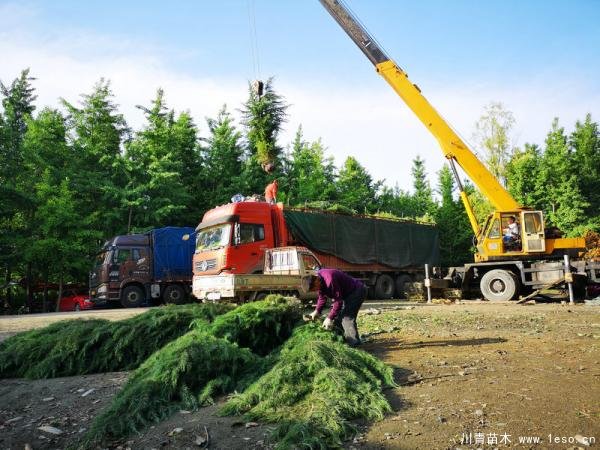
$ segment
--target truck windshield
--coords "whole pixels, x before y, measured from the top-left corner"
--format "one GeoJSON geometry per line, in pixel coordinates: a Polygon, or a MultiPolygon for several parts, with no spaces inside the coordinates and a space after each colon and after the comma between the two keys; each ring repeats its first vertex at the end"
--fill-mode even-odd
{"type": "Polygon", "coordinates": [[[231,229],[232,227],[230,223],[226,223],[205,229],[198,233],[196,241],[196,251],[213,250],[228,245],[230,241],[231,229]]]}
{"type": "Polygon", "coordinates": [[[98,267],[104,264],[104,263],[106,259],[107,252],[105,251],[104,251],[97,254],[94,263],[94,267],[98,267]]]}

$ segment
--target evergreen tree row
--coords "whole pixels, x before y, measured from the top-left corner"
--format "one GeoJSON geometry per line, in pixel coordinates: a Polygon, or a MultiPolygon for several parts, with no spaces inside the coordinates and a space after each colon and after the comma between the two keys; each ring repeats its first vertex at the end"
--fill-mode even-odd
{"type": "MultiPolygon", "coordinates": [[[[146,118],[140,130],[132,130],[119,112],[108,81],[102,80],[76,104],[61,99],[62,109],[44,108],[36,112],[34,80],[26,69],[11,84],[0,84],[0,267],[3,272],[0,295],[8,307],[15,291],[10,286],[13,281],[26,278],[30,294],[32,282],[85,282],[91,262],[103,241],[112,236],[164,226],[195,226],[206,210],[228,202],[234,194],[262,193],[266,184],[275,176],[280,182],[279,200],[293,206],[319,201],[335,203],[360,213],[378,213],[437,222],[440,229],[443,265],[462,264],[470,259],[471,231],[463,206],[456,200],[454,181],[447,166],[439,172],[435,191],[427,180],[424,160],[418,157],[413,162],[413,193],[376,181],[352,155],[338,169],[321,141],[306,142],[300,126],[293,141],[285,147],[277,140],[288,115],[285,99],[274,90],[272,79],[267,81],[260,97],[250,88],[240,110],[243,123],[237,125],[225,106],[207,121],[204,137],[188,112],[177,113],[168,107],[161,88],[148,106],[138,106],[146,118]],[[269,175],[262,169],[266,160],[275,162],[275,172],[269,175]]],[[[499,128],[502,139],[487,139],[488,165],[499,176],[519,202],[545,211],[548,221],[572,235],[600,225],[599,206],[600,144],[598,126],[589,115],[568,136],[555,120],[543,148],[529,143],[521,150],[506,149],[506,136],[512,123],[509,119],[499,128]]],[[[490,206],[470,187],[477,211],[484,215],[490,206]]],[[[507,112],[497,108],[481,120],[495,120],[494,114],[507,112]]]]}

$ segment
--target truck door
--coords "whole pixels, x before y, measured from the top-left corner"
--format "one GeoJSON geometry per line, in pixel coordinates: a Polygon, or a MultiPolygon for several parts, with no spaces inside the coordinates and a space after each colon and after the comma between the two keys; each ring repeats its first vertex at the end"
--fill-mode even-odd
{"type": "Polygon", "coordinates": [[[148,249],[143,247],[141,248],[132,248],[132,260],[134,263],[134,273],[135,277],[145,282],[150,280],[150,266],[151,262],[148,256],[148,249]]]}
{"type": "Polygon", "coordinates": [[[526,252],[545,252],[545,241],[544,228],[543,215],[541,211],[524,211],[522,214],[523,218],[522,222],[523,234],[523,247],[526,252]]]}
{"type": "Polygon", "coordinates": [[[119,277],[119,282],[121,283],[129,278],[131,278],[135,269],[135,263],[131,257],[131,249],[127,248],[118,248],[115,252],[113,259],[114,264],[118,267],[119,277]]]}
{"type": "Polygon", "coordinates": [[[262,271],[264,263],[264,253],[267,247],[265,239],[265,230],[263,224],[237,223],[234,230],[234,246],[233,251],[237,265],[236,273],[253,273],[262,271]]]}

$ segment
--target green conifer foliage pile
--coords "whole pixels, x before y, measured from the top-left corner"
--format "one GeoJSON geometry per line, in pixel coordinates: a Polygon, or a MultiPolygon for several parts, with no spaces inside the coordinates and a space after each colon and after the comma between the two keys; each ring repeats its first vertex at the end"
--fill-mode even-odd
{"type": "Polygon", "coordinates": [[[254,371],[261,358],[247,349],[241,348],[228,340],[216,337],[205,330],[195,329],[180,337],[152,355],[148,360],[133,373],[121,392],[117,394],[111,405],[100,414],[94,421],[82,444],[83,448],[92,448],[102,442],[127,435],[140,430],[151,423],[160,421],[179,409],[193,409],[203,404],[211,395],[232,391],[236,386],[238,381],[245,378],[249,372],[254,371]]]}
{"type": "Polygon", "coordinates": [[[225,415],[245,414],[246,419],[278,423],[272,437],[278,444],[277,448],[332,448],[341,446],[342,440],[354,430],[349,420],[359,418],[379,420],[391,409],[381,390],[385,387],[395,386],[392,369],[376,358],[363,351],[346,346],[340,337],[320,329],[316,323],[298,327],[282,348],[275,365],[242,393],[230,400],[220,412],[225,415]]]}
{"type": "Polygon", "coordinates": [[[251,350],[255,353],[263,356],[268,354],[290,337],[294,328],[302,318],[302,304],[296,300],[276,295],[269,295],[265,300],[245,304],[228,313],[216,318],[209,328],[213,335],[225,338],[251,350]]]}
{"type": "Polygon", "coordinates": [[[18,334],[0,344],[0,377],[5,378],[13,377],[46,378],[135,369],[153,353],[167,343],[189,331],[190,325],[193,321],[207,323],[220,314],[230,311],[233,307],[229,305],[197,304],[182,306],[169,306],[153,309],[147,312],[122,321],[90,320],[73,320],[57,322],[47,327],[18,334]]]}
{"type": "Polygon", "coordinates": [[[382,387],[394,386],[392,369],[366,352],[348,347],[340,336],[322,329],[318,323],[302,323],[302,307],[298,300],[272,295],[262,301],[245,304],[238,307],[208,304],[158,308],[125,321],[81,320],[63,322],[12,337],[0,346],[0,373],[4,376],[25,376],[36,378],[117,370],[135,369],[127,382],[108,407],[98,415],[77,448],[92,448],[139,431],[181,409],[193,409],[212,402],[214,396],[234,392],[241,392],[227,402],[221,411],[223,415],[244,414],[248,419],[277,423],[272,438],[279,448],[337,448],[353,431],[351,420],[359,418],[379,420],[391,408],[382,393],[382,387]]]}

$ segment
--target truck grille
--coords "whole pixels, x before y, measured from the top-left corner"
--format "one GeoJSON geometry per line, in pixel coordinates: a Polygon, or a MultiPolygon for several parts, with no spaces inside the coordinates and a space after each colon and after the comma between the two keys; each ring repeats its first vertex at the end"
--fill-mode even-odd
{"type": "Polygon", "coordinates": [[[197,261],[195,264],[195,268],[196,272],[204,272],[215,268],[216,266],[216,259],[208,259],[210,260],[197,261]]]}

